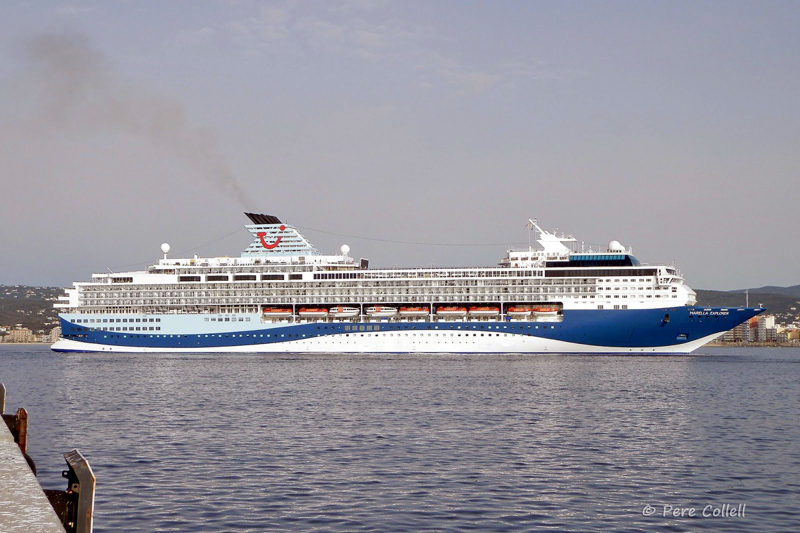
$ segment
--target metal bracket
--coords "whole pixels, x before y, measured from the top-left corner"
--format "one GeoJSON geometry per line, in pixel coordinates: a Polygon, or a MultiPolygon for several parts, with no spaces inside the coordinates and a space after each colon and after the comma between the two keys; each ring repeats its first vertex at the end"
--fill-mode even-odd
{"type": "Polygon", "coordinates": [[[67,479],[67,487],[66,491],[54,490],[48,490],[44,491],[59,518],[63,524],[67,533],[91,533],[93,525],[93,514],[96,479],[89,464],[78,450],[74,449],[64,455],[69,469],[62,472],[62,476],[67,479]]]}

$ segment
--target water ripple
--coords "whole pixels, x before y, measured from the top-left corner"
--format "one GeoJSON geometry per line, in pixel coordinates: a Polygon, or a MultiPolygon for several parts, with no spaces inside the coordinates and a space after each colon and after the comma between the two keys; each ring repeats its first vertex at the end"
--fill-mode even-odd
{"type": "Polygon", "coordinates": [[[800,491],[800,403],[800,350],[706,349],[702,355],[666,357],[475,355],[386,356],[352,355],[290,356],[232,355],[54,355],[42,347],[0,346],[0,379],[9,388],[8,410],[24,405],[30,413],[29,452],[36,460],[43,487],[63,489],[61,454],[76,446],[88,457],[98,478],[95,531],[353,531],[666,530],[794,530],[798,524],[797,495],[800,491]],[[672,517],[673,509],[702,509],[747,504],[745,517],[672,517]]]}

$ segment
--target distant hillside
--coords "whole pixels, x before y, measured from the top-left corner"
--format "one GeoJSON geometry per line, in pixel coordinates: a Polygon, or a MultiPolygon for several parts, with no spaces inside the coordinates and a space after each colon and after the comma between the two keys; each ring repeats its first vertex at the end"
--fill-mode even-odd
{"type": "Polygon", "coordinates": [[[53,305],[59,296],[64,294],[63,289],[47,287],[11,286],[0,285],[0,326],[13,326],[20,324],[35,331],[42,330],[47,331],[58,325],[57,313],[53,310],[53,305]]]}
{"type": "MultiPolygon", "coordinates": [[[[779,323],[790,323],[800,321],[800,285],[789,287],[780,287],[770,286],[753,289],[749,289],[749,307],[755,307],[760,304],[767,308],[769,314],[775,315],[779,323]]],[[[745,289],[730,291],[701,290],[696,290],[698,301],[697,305],[712,307],[733,307],[744,306],[746,301],[745,289]]]]}
{"type": "Polygon", "coordinates": [[[734,292],[743,293],[747,290],[751,293],[767,293],[793,297],[796,299],[800,299],[800,285],[797,285],[788,287],[766,286],[752,289],[740,289],[728,292],[734,292]]]}

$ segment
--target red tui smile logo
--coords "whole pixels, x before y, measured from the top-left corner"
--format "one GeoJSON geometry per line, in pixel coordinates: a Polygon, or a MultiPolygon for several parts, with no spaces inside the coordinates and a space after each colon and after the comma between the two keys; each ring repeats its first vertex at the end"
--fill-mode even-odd
{"type": "MultiPolygon", "coordinates": [[[[274,243],[268,244],[265,240],[266,232],[258,232],[257,235],[260,240],[262,245],[267,249],[274,249],[280,242],[282,238],[281,236],[278,236],[274,243]]],[[[283,231],[286,229],[285,225],[281,225],[279,230],[283,231]]]]}

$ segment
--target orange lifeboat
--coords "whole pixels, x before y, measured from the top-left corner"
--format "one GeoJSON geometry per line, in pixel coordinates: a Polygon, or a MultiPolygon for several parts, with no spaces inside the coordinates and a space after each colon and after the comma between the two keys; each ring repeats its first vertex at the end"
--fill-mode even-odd
{"type": "Polygon", "coordinates": [[[463,307],[447,306],[438,307],[436,311],[437,316],[448,317],[464,317],[467,313],[467,309],[463,307]]]}
{"type": "Polygon", "coordinates": [[[399,311],[400,315],[404,317],[421,317],[429,315],[429,311],[427,307],[401,307],[399,311]]]}
{"type": "Polygon", "coordinates": [[[267,307],[263,309],[262,313],[265,318],[287,318],[292,316],[292,310],[288,308],[276,307],[267,307]]]}
{"type": "Polygon", "coordinates": [[[507,316],[513,318],[525,318],[530,316],[532,312],[531,307],[525,306],[512,306],[507,309],[507,316]]]}
{"type": "Polygon", "coordinates": [[[323,318],[328,316],[328,310],[324,308],[300,308],[298,311],[299,316],[305,318],[323,318]]]}

